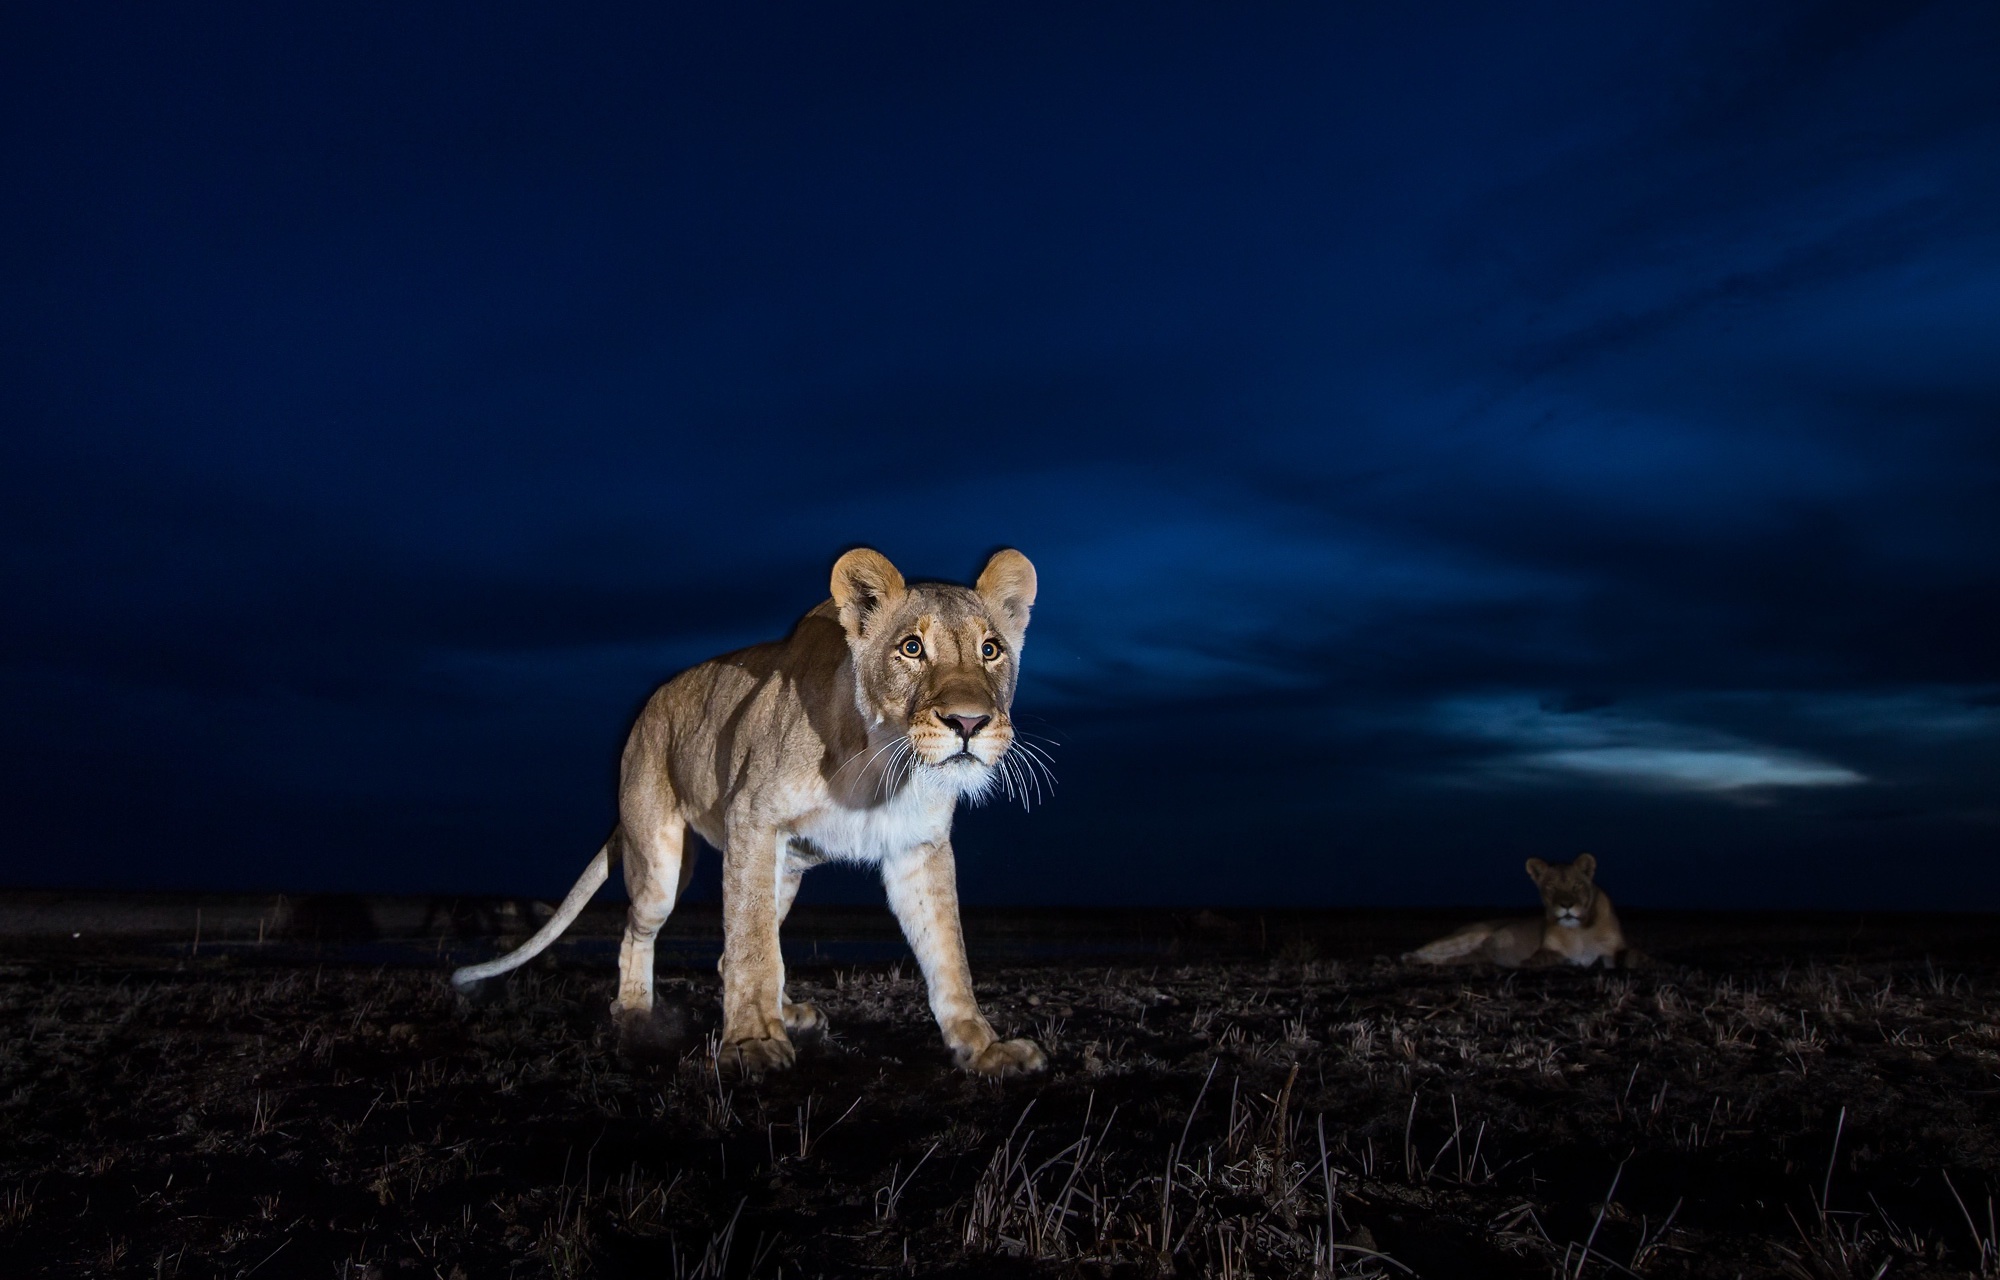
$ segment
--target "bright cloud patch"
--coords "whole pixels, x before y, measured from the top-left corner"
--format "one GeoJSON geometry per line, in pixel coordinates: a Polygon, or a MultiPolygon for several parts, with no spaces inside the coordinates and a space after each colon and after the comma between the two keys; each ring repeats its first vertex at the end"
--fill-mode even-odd
{"type": "Polygon", "coordinates": [[[1686,749],[1634,747],[1609,747],[1551,752],[1517,757],[1517,764],[1646,785],[1689,790],[1724,791],[1752,788],[1845,786],[1864,782],[1866,778],[1842,766],[1748,750],[1686,749]]]}
{"type": "Polygon", "coordinates": [[[1482,764],[1485,774],[1518,778],[1561,774],[1644,788],[1719,793],[1778,788],[1848,786],[1867,782],[1866,776],[1839,764],[1716,731],[1649,718],[1605,706],[1573,711],[1529,697],[1506,696],[1452,700],[1436,708],[1434,724],[1452,736],[1487,741],[1505,748],[1482,764]]]}

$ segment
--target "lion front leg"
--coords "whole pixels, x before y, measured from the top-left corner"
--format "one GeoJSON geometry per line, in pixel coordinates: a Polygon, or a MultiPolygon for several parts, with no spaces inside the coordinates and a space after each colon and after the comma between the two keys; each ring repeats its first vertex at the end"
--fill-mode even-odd
{"type": "MultiPolygon", "coordinates": [[[[781,1019],[790,1037],[799,1046],[810,1045],[824,1038],[829,1024],[822,1011],[811,1003],[792,1000],[781,985],[781,1019]]],[[[776,916],[781,929],[795,899],[805,870],[819,861],[801,858],[794,850],[788,850],[781,863],[776,894],[776,916]]]]}
{"type": "Polygon", "coordinates": [[[783,1019],[784,966],[779,946],[778,881],[781,837],[769,827],[731,830],[723,856],[723,909],[724,949],[720,967],[724,1026],[717,1061],[722,1068],[752,1079],[793,1065],[796,1056],[783,1019]]]}
{"type": "Polygon", "coordinates": [[[913,950],[926,981],[931,1010],[959,1066],[981,1075],[1000,1076],[1043,1071],[1048,1065],[1043,1051],[1029,1039],[1000,1040],[978,1007],[965,954],[955,883],[955,864],[949,841],[918,848],[883,862],[883,876],[888,900],[913,950]]]}

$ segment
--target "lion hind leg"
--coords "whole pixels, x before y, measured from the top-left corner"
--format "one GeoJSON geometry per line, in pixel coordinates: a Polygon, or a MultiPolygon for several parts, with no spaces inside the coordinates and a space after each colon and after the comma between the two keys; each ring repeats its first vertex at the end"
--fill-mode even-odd
{"type": "Polygon", "coordinates": [[[1470,926],[1406,953],[1403,958],[1409,962],[1432,964],[1445,964],[1480,958],[1494,934],[1493,926],[1484,924],[1470,926]]]}
{"type": "Polygon", "coordinates": [[[503,974],[526,963],[547,948],[566,930],[608,878],[610,863],[617,855],[619,836],[615,830],[589,864],[556,911],[540,929],[515,951],[491,961],[459,968],[452,975],[451,980],[454,986],[462,990],[470,988],[482,980],[503,974]]]}
{"type": "Polygon", "coordinates": [[[686,879],[688,827],[676,816],[668,815],[649,823],[643,832],[626,827],[625,872],[630,903],[620,949],[619,984],[613,1012],[622,1019],[643,1016],[651,1011],[654,999],[654,964],[657,935],[675,906],[686,879]]]}

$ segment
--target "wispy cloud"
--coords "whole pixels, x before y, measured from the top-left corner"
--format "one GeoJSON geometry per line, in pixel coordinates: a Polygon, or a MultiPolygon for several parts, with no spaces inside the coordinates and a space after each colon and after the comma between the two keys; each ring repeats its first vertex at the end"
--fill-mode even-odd
{"type": "Polygon", "coordinates": [[[1863,776],[1839,765],[1777,754],[1765,748],[1750,746],[1740,749],[1607,746],[1524,754],[1513,759],[1515,766],[1543,769],[1661,789],[1722,792],[1771,787],[1813,787],[1853,785],[1867,781],[1863,776]]]}
{"type": "Polygon", "coordinates": [[[1449,736],[1494,744],[1499,750],[1479,762],[1477,769],[1484,778],[1533,783],[1564,777],[1644,789],[1712,793],[1737,793],[1779,788],[1815,788],[1859,785],[1869,780],[1851,768],[1798,751],[1709,729],[1652,718],[1607,705],[1578,707],[1578,701],[1502,695],[1448,700],[1434,709],[1434,726],[1449,736]]]}
{"type": "Polygon", "coordinates": [[[1989,688],[1950,687],[1889,692],[1821,695],[1805,701],[1803,711],[1808,716],[1846,732],[1933,742],[1946,742],[2000,736],[2000,692],[1989,688]]]}

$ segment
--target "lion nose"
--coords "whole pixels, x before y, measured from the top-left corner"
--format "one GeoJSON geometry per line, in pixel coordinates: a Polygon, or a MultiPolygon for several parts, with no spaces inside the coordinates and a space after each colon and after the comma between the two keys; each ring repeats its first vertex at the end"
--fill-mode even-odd
{"type": "Polygon", "coordinates": [[[964,742],[968,742],[991,720],[992,716],[982,715],[976,716],[953,713],[940,713],[940,719],[955,729],[964,742]]]}

